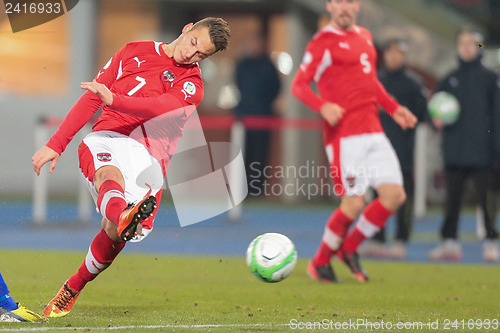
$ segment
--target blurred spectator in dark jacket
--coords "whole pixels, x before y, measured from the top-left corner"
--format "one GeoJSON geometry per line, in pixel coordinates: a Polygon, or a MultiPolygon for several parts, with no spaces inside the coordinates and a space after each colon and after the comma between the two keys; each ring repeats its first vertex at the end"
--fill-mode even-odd
{"type": "MultiPolygon", "coordinates": [[[[261,34],[253,34],[248,39],[243,46],[243,55],[236,67],[236,85],[239,90],[241,99],[235,110],[238,118],[246,116],[273,116],[273,104],[279,93],[281,85],[277,70],[267,53],[265,40],[261,34]]],[[[254,196],[261,194],[264,178],[263,169],[268,163],[268,159],[270,142],[270,134],[269,130],[247,130],[246,135],[244,155],[249,189],[249,194],[254,196]]]]}
{"type": "Polygon", "coordinates": [[[500,79],[495,72],[487,68],[481,63],[483,38],[481,34],[470,29],[462,29],[457,35],[456,45],[459,57],[459,68],[450,73],[438,86],[438,91],[445,91],[452,94],[458,99],[461,110],[458,120],[453,125],[445,126],[438,120],[433,120],[434,126],[443,132],[443,147],[446,182],[446,192],[445,215],[441,230],[442,244],[429,252],[429,258],[436,260],[460,260],[462,256],[461,246],[457,239],[457,233],[460,209],[462,202],[465,181],[469,178],[473,180],[478,204],[482,211],[486,233],[486,239],[483,246],[483,259],[487,261],[498,261],[499,253],[497,241],[498,233],[495,227],[495,207],[492,186],[492,171],[500,150],[500,79]]]}
{"type": "MultiPolygon", "coordinates": [[[[382,125],[398,156],[402,171],[405,191],[407,195],[407,200],[395,215],[396,223],[396,231],[395,240],[390,248],[386,247],[385,228],[381,229],[365,246],[362,252],[365,256],[382,257],[389,257],[397,259],[402,259],[406,257],[406,246],[410,235],[413,216],[413,202],[414,182],[413,175],[414,163],[415,129],[403,130],[390,117],[387,112],[381,110],[380,117],[382,125]]],[[[403,105],[411,109],[419,121],[423,121],[427,113],[426,90],[419,76],[406,66],[406,54],[409,44],[403,39],[392,39],[385,44],[383,50],[383,67],[378,73],[379,79],[389,93],[393,96],[403,105]]]]}

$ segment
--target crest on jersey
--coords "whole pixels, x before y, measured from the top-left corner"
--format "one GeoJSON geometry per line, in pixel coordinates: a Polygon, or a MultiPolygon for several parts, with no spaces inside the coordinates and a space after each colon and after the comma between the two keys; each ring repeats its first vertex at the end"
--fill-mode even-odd
{"type": "Polygon", "coordinates": [[[97,155],[97,159],[102,162],[107,162],[111,161],[112,158],[110,153],[98,153],[97,155]]]}
{"type": "Polygon", "coordinates": [[[347,185],[351,188],[353,188],[355,185],[356,181],[356,177],[354,176],[347,176],[346,179],[347,185]]]}
{"type": "Polygon", "coordinates": [[[196,88],[195,84],[189,81],[188,81],[183,84],[183,89],[187,94],[191,95],[194,95],[196,92],[196,88]]]}
{"type": "Polygon", "coordinates": [[[339,43],[339,47],[345,49],[350,50],[350,46],[348,42],[342,41],[340,42],[339,43]]]}
{"type": "Polygon", "coordinates": [[[163,72],[162,76],[162,80],[165,82],[173,82],[175,78],[175,74],[174,73],[171,69],[167,69],[167,70],[163,72]]]}

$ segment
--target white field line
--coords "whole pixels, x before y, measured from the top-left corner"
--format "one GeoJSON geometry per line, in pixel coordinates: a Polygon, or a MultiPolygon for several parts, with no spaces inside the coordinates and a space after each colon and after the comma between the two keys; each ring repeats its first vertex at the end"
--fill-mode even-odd
{"type": "Polygon", "coordinates": [[[113,330],[136,329],[155,329],[168,328],[172,329],[179,328],[194,328],[192,329],[201,328],[243,328],[266,327],[275,327],[290,326],[287,324],[209,324],[187,325],[173,325],[167,324],[165,325],[132,325],[128,326],[94,327],[34,327],[12,328],[0,328],[0,332],[41,332],[53,330],[113,330]]]}

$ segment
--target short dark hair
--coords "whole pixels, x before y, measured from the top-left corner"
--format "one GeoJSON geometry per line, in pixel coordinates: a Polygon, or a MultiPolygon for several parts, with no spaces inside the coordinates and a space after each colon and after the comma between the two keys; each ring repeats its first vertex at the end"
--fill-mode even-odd
{"type": "Polygon", "coordinates": [[[194,24],[193,28],[198,28],[207,27],[212,44],[215,46],[216,50],[214,53],[220,51],[226,50],[228,46],[229,42],[230,35],[231,35],[228,23],[221,18],[208,17],[199,21],[194,24]]]}
{"type": "Polygon", "coordinates": [[[458,41],[458,38],[463,34],[468,34],[474,36],[475,41],[478,43],[482,43],[484,42],[484,38],[483,34],[476,29],[469,26],[464,26],[460,28],[460,29],[456,34],[456,41],[458,41]]]}
{"type": "Polygon", "coordinates": [[[394,38],[387,40],[384,44],[382,49],[384,52],[386,51],[394,45],[396,45],[401,52],[405,53],[408,51],[409,45],[408,41],[404,39],[400,38],[394,38]]]}

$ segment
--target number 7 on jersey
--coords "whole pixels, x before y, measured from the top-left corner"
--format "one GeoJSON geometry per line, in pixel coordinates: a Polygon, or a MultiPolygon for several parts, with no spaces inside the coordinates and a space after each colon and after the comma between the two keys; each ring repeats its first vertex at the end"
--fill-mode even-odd
{"type": "Polygon", "coordinates": [[[146,80],[143,78],[139,76],[136,76],[135,80],[139,81],[138,85],[136,86],[128,92],[128,95],[131,96],[135,93],[145,85],[146,85],[146,80]]]}

